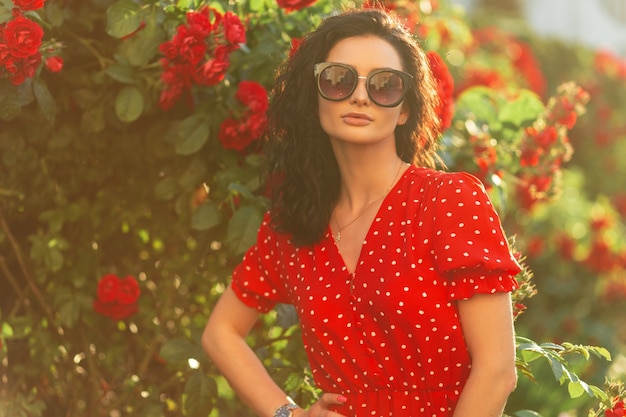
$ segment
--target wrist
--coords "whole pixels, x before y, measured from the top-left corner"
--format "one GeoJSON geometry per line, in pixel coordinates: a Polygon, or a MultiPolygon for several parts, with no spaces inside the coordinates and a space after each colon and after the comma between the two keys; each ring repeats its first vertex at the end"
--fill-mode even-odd
{"type": "Polygon", "coordinates": [[[295,417],[297,413],[295,412],[298,410],[302,410],[300,406],[295,403],[288,395],[286,398],[287,403],[277,408],[274,413],[272,417],[295,417]]]}

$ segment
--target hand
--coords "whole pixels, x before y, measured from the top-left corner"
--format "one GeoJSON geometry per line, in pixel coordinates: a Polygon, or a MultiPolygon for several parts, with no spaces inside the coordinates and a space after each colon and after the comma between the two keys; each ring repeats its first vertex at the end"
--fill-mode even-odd
{"type": "Polygon", "coordinates": [[[342,405],[347,401],[346,397],[340,394],[330,393],[324,393],[318,401],[317,401],[307,409],[297,409],[293,411],[293,417],[345,417],[345,415],[331,410],[328,408],[335,405],[342,405]]]}

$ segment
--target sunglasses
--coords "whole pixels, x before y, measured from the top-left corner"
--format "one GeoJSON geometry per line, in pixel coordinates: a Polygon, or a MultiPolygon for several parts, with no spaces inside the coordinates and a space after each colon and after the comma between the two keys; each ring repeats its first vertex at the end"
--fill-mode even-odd
{"type": "Polygon", "coordinates": [[[413,80],[413,76],[405,72],[391,69],[378,69],[371,72],[366,76],[358,76],[356,69],[346,64],[327,62],[323,62],[314,65],[314,74],[316,78],[318,91],[323,98],[332,101],[340,101],[350,97],[356,88],[359,79],[366,79],[366,90],[370,99],[376,104],[382,107],[396,107],[401,103],[413,80]]]}

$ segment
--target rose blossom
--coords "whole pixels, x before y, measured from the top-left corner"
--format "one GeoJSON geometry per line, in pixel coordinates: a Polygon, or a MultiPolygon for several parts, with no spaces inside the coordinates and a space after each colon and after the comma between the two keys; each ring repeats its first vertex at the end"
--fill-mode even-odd
{"type": "Polygon", "coordinates": [[[256,113],[261,113],[266,111],[268,107],[268,99],[267,92],[263,86],[256,82],[252,81],[241,81],[238,87],[238,90],[235,96],[238,100],[252,111],[256,113]]]}
{"type": "Polygon", "coordinates": [[[227,46],[220,46],[215,49],[214,57],[208,60],[198,68],[194,75],[194,79],[197,84],[209,86],[217,84],[224,79],[226,71],[229,66],[227,46]]]}
{"type": "Polygon", "coordinates": [[[140,289],[138,284],[136,280],[131,276],[126,276],[124,279],[120,280],[120,286],[118,296],[118,301],[122,304],[132,304],[136,302],[140,294],[140,289]]]}
{"type": "Polygon", "coordinates": [[[14,5],[19,8],[25,11],[37,10],[43,7],[45,0],[13,0],[14,5]]]}
{"type": "Polygon", "coordinates": [[[179,26],[175,37],[172,42],[174,46],[178,49],[178,53],[183,59],[192,64],[198,64],[203,59],[204,55],[207,50],[207,46],[201,34],[185,26],[179,26]]]}
{"type": "Polygon", "coordinates": [[[440,120],[440,130],[443,131],[450,127],[454,112],[453,109],[453,103],[454,81],[445,63],[438,53],[430,50],[427,54],[429,65],[437,84],[437,90],[439,98],[439,104],[436,109],[438,115],[440,120]]]}
{"type": "Polygon", "coordinates": [[[140,289],[138,284],[134,277],[126,276],[123,280],[112,274],[106,274],[100,280],[97,292],[97,297],[93,303],[93,307],[96,312],[116,320],[120,320],[130,316],[138,311],[137,301],[140,294],[140,289]]]}
{"type": "Polygon", "coordinates": [[[101,278],[98,287],[97,291],[97,295],[99,300],[106,303],[113,302],[116,298],[119,291],[119,279],[116,275],[108,274],[101,278]]]}
{"type": "Polygon", "coordinates": [[[63,60],[61,57],[57,56],[54,56],[46,58],[45,64],[48,69],[49,70],[53,72],[59,72],[63,67],[63,60]]]}
{"type": "Polygon", "coordinates": [[[238,16],[231,12],[227,12],[223,17],[223,21],[224,33],[227,40],[231,45],[236,45],[241,44],[246,42],[246,38],[245,29],[238,16]]]}
{"type": "Polygon", "coordinates": [[[299,10],[313,4],[317,0],[277,0],[277,4],[282,8],[288,11],[292,11],[299,10]]]}
{"type": "MultiPolygon", "coordinates": [[[[207,37],[214,27],[211,23],[209,16],[210,9],[208,7],[204,7],[198,11],[192,11],[188,12],[186,16],[189,27],[198,32],[203,37],[207,37]]],[[[214,13],[216,24],[218,24],[221,17],[214,13]]]]}
{"type": "Polygon", "coordinates": [[[43,36],[43,29],[37,24],[31,20],[21,16],[15,18],[7,23],[4,30],[4,34],[7,45],[12,55],[17,58],[25,58],[38,52],[43,36]]]}

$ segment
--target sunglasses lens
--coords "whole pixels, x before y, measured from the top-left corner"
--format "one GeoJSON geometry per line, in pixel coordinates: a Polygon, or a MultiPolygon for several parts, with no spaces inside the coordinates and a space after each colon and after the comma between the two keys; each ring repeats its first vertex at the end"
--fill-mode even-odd
{"type": "Polygon", "coordinates": [[[395,106],[402,100],[406,87],[402,78],[398,75],[390,71],[382,71],[374,74],[369,78],[369,82],[367,88],[371,99],[377,104],[384,106],[395,106]]]}
{"type": "Polygon", "coordinates": [[[346,98],[351,94],[355,87],[357,78],[354,72],[348,68],[337,65],[331,65],[323,70],[318,78],[319,88],[322,95],[331,100],[341,100],[346,98]]]}

